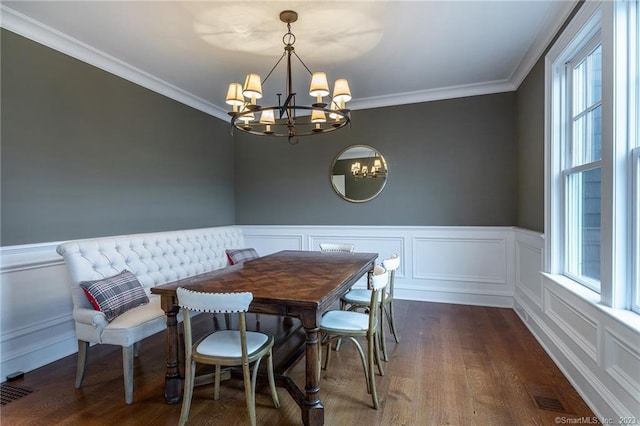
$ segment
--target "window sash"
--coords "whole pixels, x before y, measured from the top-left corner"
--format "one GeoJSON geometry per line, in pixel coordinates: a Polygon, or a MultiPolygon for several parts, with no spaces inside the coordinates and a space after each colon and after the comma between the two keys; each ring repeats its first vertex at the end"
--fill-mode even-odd
{"type": "Polygon", "coordinates": [[[602,53],[601,34],[599,30],[572,58],[564,67],[564,77],[567,82],[564,86],[566,103],[565,104],[568,125],[565,149],[566,156],[563,162],[564,168],[573,167],[594,161],[601,160],[602,140],[601,136],[602,104],[602,53]],[[599,66],[594,65],[594,53],[599,50],[599,66]],[[594,119],[596,115],[600,121],[597,132],[594,131],[594,119]],[[598,137],[600,150],[595,149],[594,137],[598,137]],[[599,82],[598,90],[594,89],[595,82],[599,82]],[[599,72],[599,78],[594,78],[595,72],[599,72]]]}
{"type": "Polygon", "coordinates": [[[600,181],[597,196],[597,212],[592,211],[588,203],[589,193],[589,183],[584,181],[589,173],[598,170],[601,174],[602,167],[601,160],[563,171],[564,193],[564,261],[563,274],[596,292],[600,293],[600,277],[601,273],[600,254],[602,241],[601,224],[601,183],[600,181]],[[598,218],[597,227],[585,219],[587,215],[597,214],[598,218]],[[592,249],[597,248],[597,253],[592,249]]]}
{"type": "Polygon", "coordinates": [[[602,214],[601,199],[602,181],[597,190],[599,203],[594,213],[592,203],[587,202],[586,190],[593,190],[592,186],[582,181],[593,170],[602,170],[602,140],[601,136],[602,122],[602,67],[593,62],[601,63],[602,44],[599,29],[586,43],[579,48],[563,68],[562,101],[563,105],[564,127],[562,170],[563,228],[563,241],[562,245],[564,253],[562,268],[562,274],[596,292],[600,293],[602,228],[600,219],[602,214]],[[599,219],[597,227],[587,226],[586,217],[595,213],[599,219]],[[594,52],[599,52],[598,57],[594,59],[594,52]]]}

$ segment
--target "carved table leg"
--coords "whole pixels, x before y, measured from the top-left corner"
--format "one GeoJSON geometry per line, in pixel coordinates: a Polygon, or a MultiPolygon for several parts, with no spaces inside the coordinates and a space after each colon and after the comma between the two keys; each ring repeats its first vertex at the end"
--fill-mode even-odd
{"type": "Polygon", "coordinates": [[[172,404],[179,403],[182,397],[183,387],[183,378],[180,374],[179,365],[179,340],[177,315],[179,311],[179,307],[174,302],[173,298],[163,295],[161,302],[162,307],[166,314],[167,318],[166,341],[166,364],[165,387],[165,399],[167,403],[172,404]]]}
{"type": "Polygon", "coordinates": [[[306,380],[305,391],[306,397],[301,407],[302,411],[302,418],[304,425],[324,425],[324,408],[319,398],[319,366],[318,359],[319,355],[318,334],[319,329],[317,326],[307,327],[304,323],[306,334],[306,380]]]}

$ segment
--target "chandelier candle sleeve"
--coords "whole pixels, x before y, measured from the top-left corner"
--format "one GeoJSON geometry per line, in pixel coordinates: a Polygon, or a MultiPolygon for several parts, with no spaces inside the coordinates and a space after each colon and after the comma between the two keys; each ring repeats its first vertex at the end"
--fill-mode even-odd
{"type": "Polygon", "coordinates": [[[332,96],[326,72],[312,72],[297,54],[294,47],[296,37],[291,31],[291,23],[296,22],[298,16],[295,11],[286,10],[280,13],[280,20],[287,24],[287,32],[283,35],[284,52],[263,80],[258,73],[251,73],[246,76],[244,86],[234,82],[230,84],[227,92],[226,103],[232,106],[232,111],[230,111],[232,132],[237,129],[251,134],[288,137],[291,144],[294,137],[330,132],[350,125],[350,112],[345,103],[352,99],[348,81],[344,78],[336,79],[332,96]],[[257,104],[257,100],[263,98],[262,86],[284,59],[286,59],[286,87],[277,94],[278,105],[262,106],[257,104]],[[296,94],[293,89],[292,57],[296,58],[311,77],[309,87],[309,94],[315,101],[309,105],[302,105],[296,102],[296,94]]]}

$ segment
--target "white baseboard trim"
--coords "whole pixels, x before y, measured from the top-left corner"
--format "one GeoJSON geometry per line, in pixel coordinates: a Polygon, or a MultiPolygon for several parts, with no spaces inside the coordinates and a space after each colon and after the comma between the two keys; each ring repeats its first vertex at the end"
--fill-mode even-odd
{"type": "Polygon", "coordinates": [[[428,302],[467,305],[491,307],[504,308],[512,308],[513,299],[512,296],[508,296],[481,294],[473,294],[453,293],[430,291],[426,292],[417,290],[410,290],[402,289],[395,292],[394,299],[403,300],[428,302]]]}

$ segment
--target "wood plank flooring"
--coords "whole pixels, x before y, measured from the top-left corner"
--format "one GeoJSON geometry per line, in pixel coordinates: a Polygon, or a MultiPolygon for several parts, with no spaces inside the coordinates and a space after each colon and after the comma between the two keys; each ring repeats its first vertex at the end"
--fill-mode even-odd
{"type": "MultiPolygon", "coordinates": [[[[340,351],[332,355],[330,369],[321,371],[321,397],[325,407],[325,425],[349,425],[556,425],[555,417],[578,418],[595,416],[511,309],[492,308],[420,302],[395,301],[401,343],[396,344],[389,332],[387,338],[390,361],[384,364],[385,377],[376,377],[381,408],[374,410],[366,390],[362,368],[357,354],[351,342],[344,341],[340,351]],[[540,401],[553,401],[561,411],[542,410],[535,401],[536,395],[540,401]]],[[[124,403],[121,350],[117,347],[102,345],[91,348],[83,389],[74,389],[76,355],[70,356],[26,374],[24,378],[9,384],[29,388],[34,392],[0,407],[1,425],[177,425],[181,405],[166,405],[163,394],[165,341],[162,333],[145,340],[139,356],[135,361],[134,402],[128,406],[124,403]]],[[[220,401],[214,401],[212,384],[195,388],[189,425],[248,425],[242,382],[236,380],[223,382],[220,401]]],[[[256,397],[257,420],[260,425],[301,425],[299,409],[285,390],[278,389],[282,408],[274,409],[267,388],[259,387],[256,397]]],[[[304,382],[304,361],[292,367],[290,374],[301,387],[304,382]]],[[[275,317],[260,315],[262,331],[279,323],[275,317]]],[[[210,318],[198,318],[197,325],[203,334],[211,324],[210,318]]]]}

